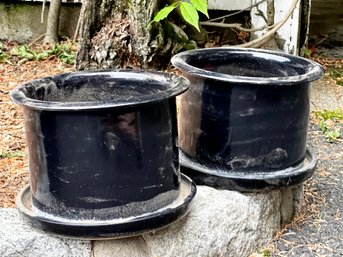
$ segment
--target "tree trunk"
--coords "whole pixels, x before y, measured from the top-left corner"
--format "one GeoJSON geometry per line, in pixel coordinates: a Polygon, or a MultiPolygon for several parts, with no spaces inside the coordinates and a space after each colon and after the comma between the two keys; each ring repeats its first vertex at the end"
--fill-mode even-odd
{"type": "Polygon", "coordinates": [[[158,10],[165,6],[166,1],[162,1],[163,5],[159,5],[160,0],[84,0],[80,17],[80,28],[79,32],[80,40],[80,47],[77,57],[76,68],[80,70],[102,68],[102,69],[119,68],[158,68],[168,65],[171,55],[184,48],[187,49],[195,47],[195,43],[189,40],[186,34],[176,26],[166,21],[152,24],[149,28],[147,26],[158,10]]]}
{"type": "Polygon", "coordinates": [[[51,0],[50,3],[48,16],[46,34],[44,38],[44,43],[54,43],[58,42],[58,29],[60,12],[62,0],[51,0]]]}

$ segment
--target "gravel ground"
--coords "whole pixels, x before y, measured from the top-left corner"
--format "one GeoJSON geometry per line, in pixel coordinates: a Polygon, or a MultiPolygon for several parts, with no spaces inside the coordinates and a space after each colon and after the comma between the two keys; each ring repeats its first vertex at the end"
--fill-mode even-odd
{"type": "Polygon", "coordinates": [[[284,233],[272,243],[272,249],[274,256],[297,256],[312,257],[327,256],[334,257],[343,256],[343,225],[342,220],[343,208],[342,201],[343,189],[342,185],[343,177],[343,162],[342,141],[330,144],[326,142],[322,132],[319,129],[317,125],[312,124],[309,133],[309,144],[313,146],[319,159],[317,168],[313,177],[305,183],[305,200],[304,209],[295,220],[293,224],[288,225],[282,232],[284,233]]]}

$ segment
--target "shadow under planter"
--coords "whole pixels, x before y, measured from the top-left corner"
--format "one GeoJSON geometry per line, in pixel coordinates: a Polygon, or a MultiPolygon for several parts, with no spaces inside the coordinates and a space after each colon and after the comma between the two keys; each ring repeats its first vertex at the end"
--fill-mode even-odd
{"type": "Polygon", "coordinates": [[[187,90],[189,82],[184,78],[161,73],[138,71],[94,71],[70,73],[35,80],[22,85],[11,92],[12,100],[23,106],[26,135],[29,152],[30,186],[23,189],[16,200],[20,213],[34,226],[52,233],[83,238],[97,238],[126,236],[166,226],[185,215],[196,190],[192,181],[185,176],[180,175],[178,149],[175,142],[177,137],[175,96],[187,90]]]}
{"type": "Polygon", "coordinates": [[[278,52],[255,49],[225,48],[212,48],[208,49],[186,51],[173,57],[172,62],[191,82],[190,89],[181,96],[179,112],[179,142],[181,153],[180,161],[183,172],[193,178],[196,183],[212,186],[217,188],[232,189],[242,191],[251,191],[275,188],[297,184],[310,177],[314,170],[316,163],[316,157],[312,150],[306,148],[309,111],[310,82],[320,78],[323,73],[323,68],[318,64],[310,60],[278,52]]]}

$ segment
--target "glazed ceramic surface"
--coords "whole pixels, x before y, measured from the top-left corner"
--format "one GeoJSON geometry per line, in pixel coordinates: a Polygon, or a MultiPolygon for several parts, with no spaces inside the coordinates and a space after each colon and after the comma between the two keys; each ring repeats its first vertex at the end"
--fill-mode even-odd
{"type": "MultiPolygon", "coordinates": [[[[171,204],[180,197],[180,189],[181,177],[179,167],[179,157],[176,142],[177,137],[175,96],[185,91],[188,87],[188,81],[184,78],[156,72],[134,71],[94,71],[63,74],[31,81],[20,86],[11,93],[12,100],[23,106],[27,142],[29,151],[30,183],[30,192],[32,196],[32,213],[40,219],[64,223],[70,219],[74,225],[87,220],[100,221],[110,220],[115,223],[115,219],[125,219],[157,212],[171,204]]],[[[195,190],[188,190],[189,195],[195,190]]]]}
{"type": "Polygon", "coordinates": [[[183,166],[188,166],[191,162],[200,164],[209,169],[219,170],[237,174],[278,171],[302,164],[305,160],[310,98],[310,82],[319,78],[323,73],[322,67],[313,61],[282,53],[265,50],[232,48],[212,48],[183,52],[173,57],[172,63],[181,70],[191,83],[190,88],[181,98],[179,116],[179,142],[181,151],[189,162],[183,166]]]}

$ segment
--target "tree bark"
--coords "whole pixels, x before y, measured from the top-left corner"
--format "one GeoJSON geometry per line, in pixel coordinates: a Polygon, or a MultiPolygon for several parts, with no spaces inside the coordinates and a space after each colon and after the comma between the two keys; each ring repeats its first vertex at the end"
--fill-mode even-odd
{"type": "Polygon", "coordinates": [[[153,68],[158,69],[164,66],[168,65],[171,55],[182,49],[189,49],[197,46],[181,29],[167,21],[152,24],[149,28],[147,26],[158,10],[164,7],[166,1],[160,6],[160,0],[84,0],[81,12],[80,21],[80,48],[77,55],[76,68],[79,70],[88,69],[135,68],[153,68]]]}
{"type": "Polygon", "coordinates": [[[132,66],[140,66],[149,61],[149,55],[152,51],[149,44],[151,39],[150,30],[147,29],[147,25],[152,18],[157,6],[157,0],[131,0],[130,2],[125,0],[118,1],[112,0],[85,0],[81,11],[80,36],[80,48],[77,58],[77,69],[112,68],[118,68],[132,66]]]}
{"type": "Polygon", "coordinates": [[[58,29],[60,12],[62,0],[51,0],[50,3],[48,16],[46,33],[44,39],[44,43],[54,43],[58,42],[58,29]]]}

